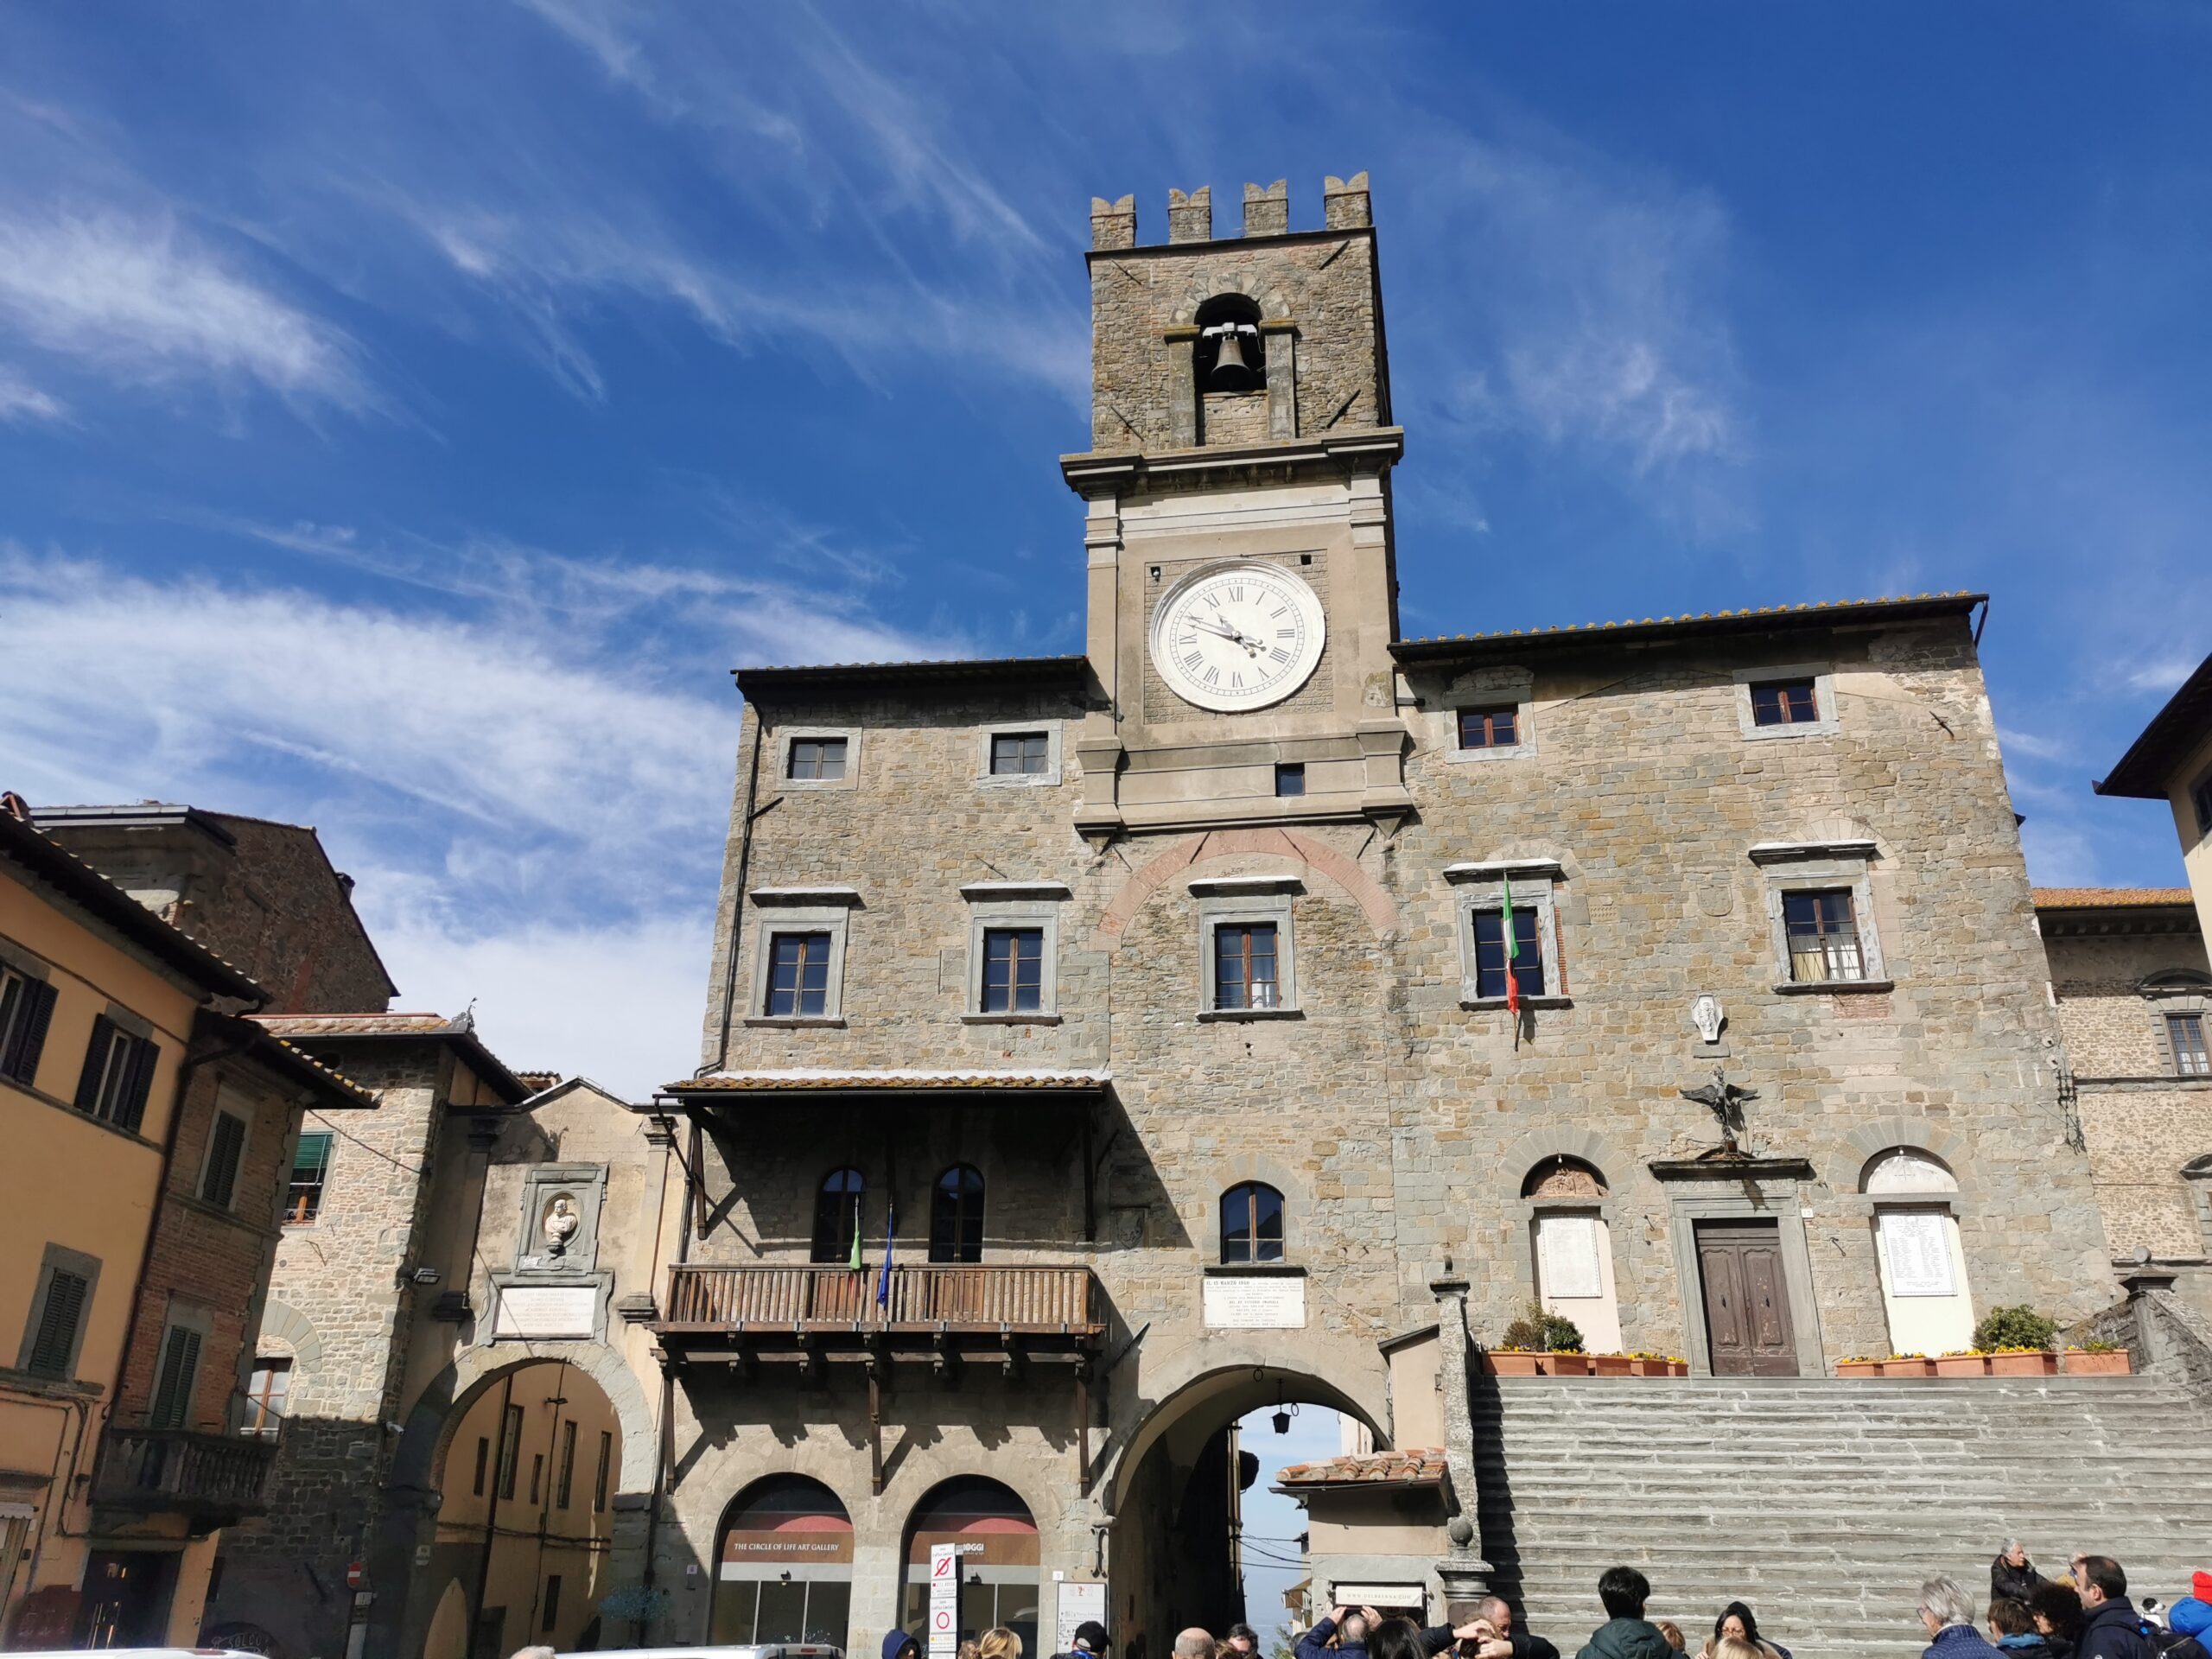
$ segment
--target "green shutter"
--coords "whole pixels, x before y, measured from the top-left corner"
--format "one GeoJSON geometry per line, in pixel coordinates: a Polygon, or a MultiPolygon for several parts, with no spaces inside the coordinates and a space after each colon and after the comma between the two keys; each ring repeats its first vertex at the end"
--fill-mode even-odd
{"type": "Polygon", "coordinates": [[[98,1112],[105,1075],[118,1028],[105,1014],[95,1016],[85,1064],[79,1078],[74,1103],[78,1109],[94,1114],[98,1112]]]}
{"type": "Polygon", "coordinates": [[[156,1395],[150,1415],[150,1426],[158,1428],[175,1428],[188,1426],[202,1338],[199,1332],[180,1325],[171,1325],[167,1332],[156,1395]]]}
{"type": "Polygon", "coordinates": [[[4,1054],[0,1052],[0,1072],[25,1085],[33,1085],[56,998],[55,988],[41,981],[27,979],[20,982],[22,988],[12,1029],[9,1031],[4,1054]]]}
{"type": "Polygon", "coordinates": [[[36,1376],[67,1380],[73,1375],[77,1332],[84,1313],[90,1287],[89,1281],[79,1274],[57,1268],[50,1272],[45,1299],[26,1369],[36,1376]]]}
{"type": "Polygon", "coordinates": [[[227,1209],[232,1202],[245,1133],[244,1122],[230,1113],[219,1111],[214,1114],[207,1162],[200,1197],[205,1201],[227,1209]]]}

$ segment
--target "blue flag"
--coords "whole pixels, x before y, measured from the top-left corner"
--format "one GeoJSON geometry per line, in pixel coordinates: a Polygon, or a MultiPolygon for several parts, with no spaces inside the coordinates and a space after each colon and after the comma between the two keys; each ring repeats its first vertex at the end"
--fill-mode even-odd
{"type": "Polygon", "coordinates": [[[879,1306],[887,1308],[890,1301],[891,1278],[893,1268],[893,1245],[895,1236],[895,1206],[887,1203],[887,1236],[885,1255],[875,1299],[879,1306]]]}

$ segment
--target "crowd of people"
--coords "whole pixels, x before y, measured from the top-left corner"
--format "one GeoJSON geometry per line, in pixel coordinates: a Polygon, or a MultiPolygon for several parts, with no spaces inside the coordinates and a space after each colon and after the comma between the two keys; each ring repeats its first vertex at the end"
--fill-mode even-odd
{"type": "MultiPolygon", "coordinates": [[[[2012,1540],[1993,1562],[1985,1635],[1973,1597],[1953,1577],[1931,1577],[1921,1586],[1916,1613],[1929,1639],[1923,1659],[2212,1659],[2212,1571],[2194,1573],[2190,1594],[2167,1605],[2154,1597],[2133,1602],[2123,1567],[2110,1557],[2077,1553],[2062,1579],[2044,1579],[2021,1545],[2012,1540]]],[[[1510,1604],[1493,1595],[1477,1604],[1475,1617],[1462,1624],[1422,1627],[1408,1618],[1383,1616],[1371,1607],[1338,1606],[1297,1640],[1295,1659],[1428,1659],[1454,1649],[1456,1659],[1560,1659],[1554,1643],[1519,1627],[1510,1604]]],[[[1607,1569],[1596,1586],[1606,1617],[1574,1659],[1675,1659],[1688,1653],[1688,1639],[1675,1623],[1646,1619],[1651,1589],[1643,1573],[1625,1566],[1607,1569]]],[[[1762,1632],[1752,1608],[1735,1600],[1721,1610],[1698,1659],[1792,1659],[1791,1649],[1762,1632]]],[[[1198,1626],[1184,1630],[1173,1640],[1173,1659],[1265,1659],[1252,1627],[1238,1623],[1220,1637],[1198,1626]]],[[[1103,1625],[1092,1622],[1077,1628],[1070,1651],[1054,1659],[1110,1659],[1110,1639],[1103,1625]]],[[[1019,1638],[995,1630],[967,1659],[1021,1659],[1019,1638]]],[[[883,1659],[907,1659],[887,1642],[883,1659]]]]}

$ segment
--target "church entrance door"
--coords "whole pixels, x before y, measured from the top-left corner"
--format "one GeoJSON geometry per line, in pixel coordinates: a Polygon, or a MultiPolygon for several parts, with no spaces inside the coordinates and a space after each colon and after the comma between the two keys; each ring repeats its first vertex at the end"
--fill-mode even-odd
{"type": "Polygon", "coordinates": [[[1801,1374],[1777,1225],[1773,1220],[1735,1221],[1698,1223],[1696,1241],[1713,1373],[1716,1375],[1795,1376],[1801,1374]]]}

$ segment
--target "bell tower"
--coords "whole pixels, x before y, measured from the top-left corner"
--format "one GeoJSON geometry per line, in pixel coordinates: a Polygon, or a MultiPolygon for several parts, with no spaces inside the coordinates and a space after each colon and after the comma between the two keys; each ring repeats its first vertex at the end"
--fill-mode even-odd
{"type": "Polygon", "coordinates": [[[1408,734],[1395,699],[1395,584],[1389,474],[1403,446],[1392,418],[1378,268],[1366,174],[1326,180],[1320,229],[1292,230],[1287,182],[1245,186],[1241,236],[1214,236],[1210,188],[1169,192],[1167,242],[1140,245],[1133,197],[1091,204],[1092,448],[1062,459],[1063,476],[1086,503],[1088,654],[1109,705],[1087,717],[1077,742],[1084,779],[1077,827],[1102,838],[1128,830],[1402,818],[1410,809],[1402,769],[1408,734]]]}

